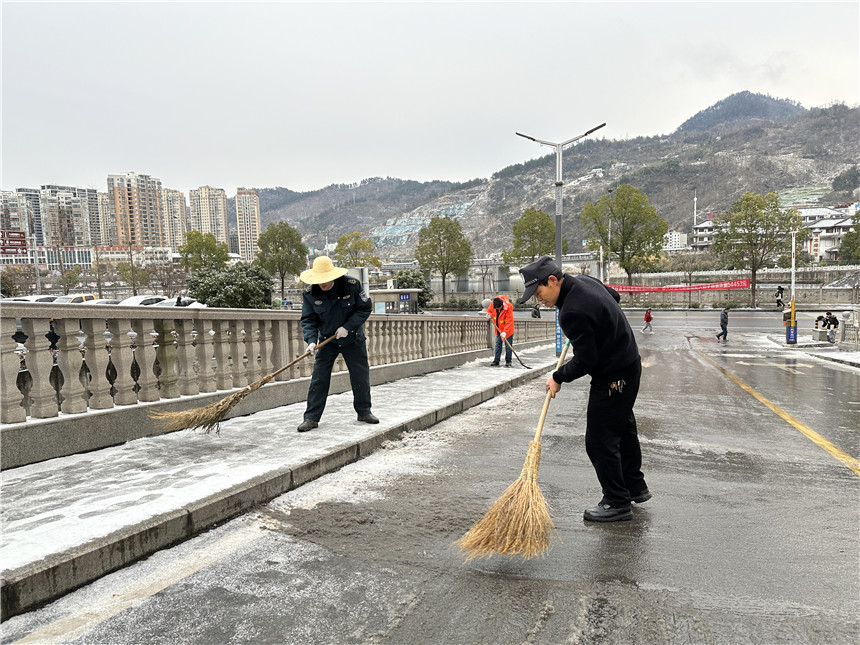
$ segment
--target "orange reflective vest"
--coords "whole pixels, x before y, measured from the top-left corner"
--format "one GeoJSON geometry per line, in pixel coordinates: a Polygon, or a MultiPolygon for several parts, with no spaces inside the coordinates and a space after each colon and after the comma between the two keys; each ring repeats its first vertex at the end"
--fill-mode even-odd
{"type": "Polygon", "coordinates": [[[495,324],[495,332],[497,336],[500,331],[504,332],[509,336],[514,335],[514,308],[507,296],[502,295],[498,297],[503,301],[503,308],[497,311],[491,303],[486,310],[490,315],[495,324]]]}

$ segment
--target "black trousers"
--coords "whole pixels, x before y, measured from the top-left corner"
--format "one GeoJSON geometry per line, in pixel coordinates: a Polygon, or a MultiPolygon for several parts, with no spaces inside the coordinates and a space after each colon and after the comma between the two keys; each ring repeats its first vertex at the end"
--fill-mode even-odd
{"type": "Polygon", "coordinates": [[[317,352],[307,398],[307,406],[304,415],[305,420],[319,421],[325,408],[329,390],[333,365],[339,354],[343,355],[348,369],[354,400],[354,409],[360,415],[371,411],[370,379],[366,345],[365,340],[352,340],[340,346],[336,341],[330,342],[317,352]]]}
{"type": "Polygon", "coordinates": [[[642,461],[635,417],[633,409],[638,393],[641,376],[641,361],[637,360],[635,364],[615,377],[625,381],[622,392],[610,391],[609,384],[592,381],[589,395],[585,441],[587,453],[595,470],[603,492],[603,500],[614,506],[629,504],[631,497],[639,495],[648,488],[641,470],[642,461]]]}

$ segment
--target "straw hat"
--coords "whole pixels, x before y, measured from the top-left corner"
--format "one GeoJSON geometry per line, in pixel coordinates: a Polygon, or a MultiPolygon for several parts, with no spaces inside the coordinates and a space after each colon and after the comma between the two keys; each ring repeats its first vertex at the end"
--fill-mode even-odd
{"type": "Polygon", "coordinates": [[[319,284],[329,282],[346,274],[348,269],[335,267],[329,257],[325,256],[318,256],[314,261],[311,269],[304,271],[300,275],[301,281],[307,284],[319,284]]]}

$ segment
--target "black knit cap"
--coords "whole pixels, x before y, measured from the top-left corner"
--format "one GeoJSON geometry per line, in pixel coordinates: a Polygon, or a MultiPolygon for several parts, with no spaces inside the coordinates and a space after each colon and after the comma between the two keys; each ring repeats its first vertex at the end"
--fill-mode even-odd
{"type": "Polygon", "coordinates": [[[504,305],[503,300],[502,302],[501,298],[495,297],[497,298],[494,298],[492,303],[494,308],[497,309],[502,309],[504,305]]]}

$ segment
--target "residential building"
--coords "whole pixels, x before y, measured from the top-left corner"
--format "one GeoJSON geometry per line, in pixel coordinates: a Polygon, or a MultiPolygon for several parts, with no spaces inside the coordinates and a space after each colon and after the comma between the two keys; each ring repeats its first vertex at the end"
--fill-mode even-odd
{"type": "Polygon", "coordinates": [[[187,204],[184,194],[180,191],[172,189],[163,189],[162,194],[164,245],[178,251],[179,246],[185,244],[185,236],[188,230],[187,211],[187,204]]]}
{"type": "Polygon", "coordinates": [[[713,245],[714,239],[714,230],[713,219],[717,214],[710,213],[705,220],[697,224],[693,228],[691,249],[698,251],[703,251],[707,250],[713,245]]]}
{"type": "Polygon", "coordinates": [[[100,193],[98,195],[99,227],[99,233],[98,238],[93,240],[93,245],[109,245],[117,243],[118,239],[115,215],[111,207],[111,201],[109,193],[100,193]]]}
{"type": "Polygon", "coordinates": [[[678,251],[687,248],[687,241],[688,237],[687,234],[677,231],[669,231],[664,236],[662,251],[678,251]]]}
{"type": "MultiPolygon", "coordinates": [[[[62,185],[42,185],[40,189],[40,199],[44,199],[46,191],[51,198],[61,193],[67,193],[80,200],[82,216],[86,219],[83,223],[89,230],[84,237],[88,240],[87,244],[95,243],[99,240],[100,234],[99,211],[98,193],[97,189],[62,185]]],[[[43,229],[45,224],[43,215],[43,229]]]]}
{"type": "Polygon", "coordinates": [[[108,175],[107,184],[112,219],[116,224],[117,235],[116,242],[122,246],[148,246],[159,247],[163,245],[161,194],[162,187],[160,179],[147,175],[130,172],[124,174],[108,175]]]}
{"type": "Polygon", "coordinates": [[[205,234],[212,233],[217,241],[225,244],[229,244],[228,233],[228,210],[226,192],[222,189],[206,185],[199,188],[190,190],[189,194],[190,212],[189,228],[205,234]]]}
{"type": "Polygon", "coordinates": [[[86,194],[79,194],[59,186],[46,186],[40,192],[40,207],[42,223],[42,230],[45,247],[87,247],[91,245],[91,238],[89,198],[86,194]]]}
{"type": "Polygon", "coordinates": [[[241,187],[237,189],[235,201],[237,219],[238,253],[246,263],[252,263],[256,257],[258,250],[257,242],[260,235],[260,203],[258,193],[254,190],[241,187]]]}
{"type": "Polygon", "coordinates": [[[35,188],[17,188],[15,192],[21,197],[25,199],[32,217],[31,224],[31,242],[39,246],[44,245],[44,238],[42,229],[42,225],[40,201],[40,190],[35,188]]]}
{"type": "Polygon", "coordinates": [[[844,234],[852,230],[852,217],[838,217],[833,218],[814,220],[802,227],[811,230],[811,235],[804,243],[804,250],[812,256],[814,262],[825,260],[835,261],[839,259],[839,248],[844,234]]]}
{"type": "Polygon", "coordinates": [[[4,230],[21,231],[26,233],[29,241],[33,232],[32,225],[32,210],[28,201],[25,196],[13,191],[0,191],[0,229],[4,230]]]}

